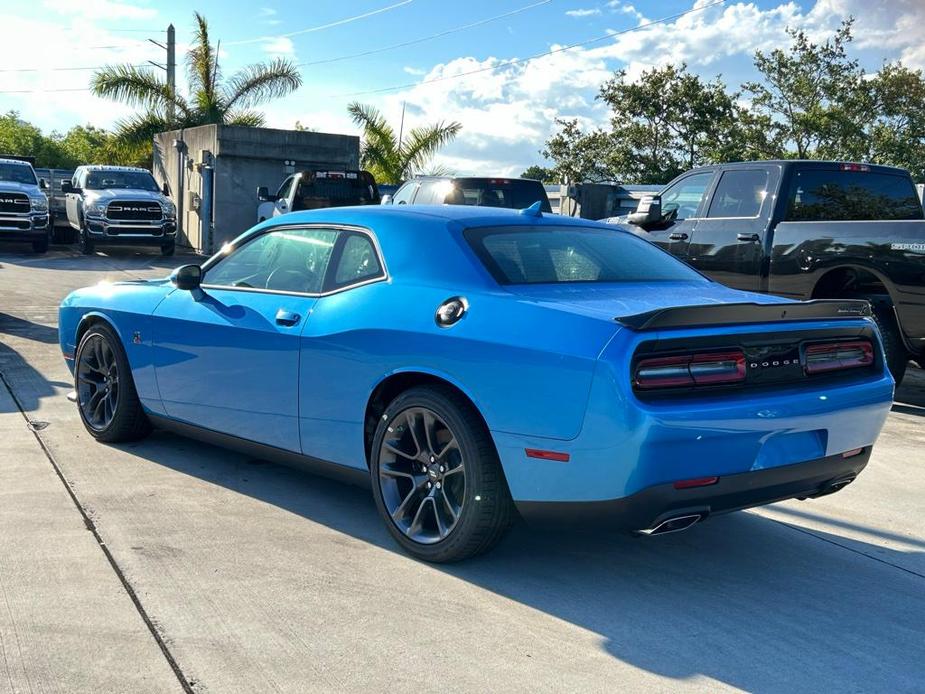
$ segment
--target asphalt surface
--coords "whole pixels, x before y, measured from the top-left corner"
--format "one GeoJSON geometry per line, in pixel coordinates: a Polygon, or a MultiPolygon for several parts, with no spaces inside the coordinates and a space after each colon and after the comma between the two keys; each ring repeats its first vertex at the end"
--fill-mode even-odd
{"type": "Polygon", "coordinates": [[[719,518],[678,535],[641,539],[596,530],[556,534],[518,526],[494,552],[461,565],[433,566],[412,560],[397,549],[379,520],[368,492],[160,432],[135,445],[103,446],[88,438],[66,393],[73,387],[57,346],[56,305],[71,289],[106,279],[161,276],[186,260],[124,249],[86,258],[61,248],[39,257],[18,246],[0,247],[0,609],[0,692],[552,691],[924,691],[925,681],[925,374],[911,370],[865,474],[843,492],[815,501],[785,503],[719,518]]]}

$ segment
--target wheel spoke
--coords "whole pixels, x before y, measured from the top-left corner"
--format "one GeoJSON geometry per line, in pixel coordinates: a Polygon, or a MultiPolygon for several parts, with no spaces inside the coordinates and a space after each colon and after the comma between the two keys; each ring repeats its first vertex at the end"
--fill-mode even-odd
{"type": "Polygon", "coordinates": [[[441,517],[436,499],[432,496],[429,499],[431,503],[439,537],[442,539],[448,534],[448,530],[441,517]]]}
{"type": "Polygon", "coordinates": [[[407,426],[415,446],[415,457],[420,456],[423,450],[421,446],[419,435],[417,431],[417,413],[410,410],[406,417],[407,426]]]}
{"type": "Polygon", "coordinates": [[[450,516],[453,524],[458,518],[458,511],[454,508],[447,495],[444,488],[440,492],[440,496],[443,502],[444,507],[446,508],[450,516]]]}
{"type": "Polygon", "coordinates": [[[391,477],[399,477],[411,479],[412,481],[416,480],[414,474],[398,470],[391,466],[391,464],[380,464],[380,474],[391,477]]]}
{"type": "Polygon", "coordinates": [[[452,468],[451,468],[444,473],[444,478],[454,475],[456,475],[464,472],[464,467],[460,464],[452,468]]]}
{"type": "Polygon", "coordinates": [[[409,527],[409,533],[415,533],[421,529],[421,518],[424,508],[429,497],[424,497],[421,501],[409,527]]]}
{"type": "Polygon", "coordinates": [[[386,450],[396,455],[409,460],[414,461],[417,459],[416,455],[409,454],[399,449],[391,443],[385,442],[384,446],[386,450]]]}
{"type": "Polygon", "coordinates": [[[435,456],[439,459],[443,459],[450,450],[458,450],[458,444],[454,435],[444,446],[440,452],[435,456]]]}
{"type": "Polygon", "coordinates": [[[434,429],[436,425],[436,418],[430,413],[424,410],[421,415],[428,455],[434,455],[436,448],[434,445],[433,440],[434,429]]]}

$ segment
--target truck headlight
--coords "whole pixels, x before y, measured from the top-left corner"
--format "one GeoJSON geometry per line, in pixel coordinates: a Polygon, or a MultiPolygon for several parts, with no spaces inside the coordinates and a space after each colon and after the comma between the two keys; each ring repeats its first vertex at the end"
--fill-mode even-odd
{"type": "Polygon", "coordinates": [[[31,207],[32,211],[37,212],[48,212],[48,202],[47,198],[41,197],[43,198],[31,198],[31,207]]]}
{"type": "Polygon", "coordinates": [[[107,203],[91,203],[86,206],[87,214],[94,216],[105,216],[106,213],[107,203]]]}
{"type": "Polygon", "coordinates": [[[163,213],[165,217],[172,218],[176,216],[176,206],[172,202],[166,201],[162,203],[163,213]]]}

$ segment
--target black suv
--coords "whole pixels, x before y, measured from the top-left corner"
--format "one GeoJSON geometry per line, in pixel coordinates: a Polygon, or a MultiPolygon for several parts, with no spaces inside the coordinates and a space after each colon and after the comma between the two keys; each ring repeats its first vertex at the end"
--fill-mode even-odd
{"type": "Polygon", "coordinates": [[[552,213],[551,207],[543,184],[537,180],[513,178],[446,177],[420,176],[406,182],[391,196],[383,196],[382,204],[449,204],[524,209],[540,201],[542,211],[552,213]]]}

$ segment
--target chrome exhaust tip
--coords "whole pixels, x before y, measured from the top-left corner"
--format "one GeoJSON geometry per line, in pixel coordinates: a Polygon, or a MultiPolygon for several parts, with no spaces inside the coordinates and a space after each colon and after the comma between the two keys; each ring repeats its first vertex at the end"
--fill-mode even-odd
{"type": "Polygon", "coordinates": [[[683,531],[691,527],[704,518],[704,514],[687,514],[666,519],[651,528],[636,531],[642,535],[651,536],[683,531]]]}

